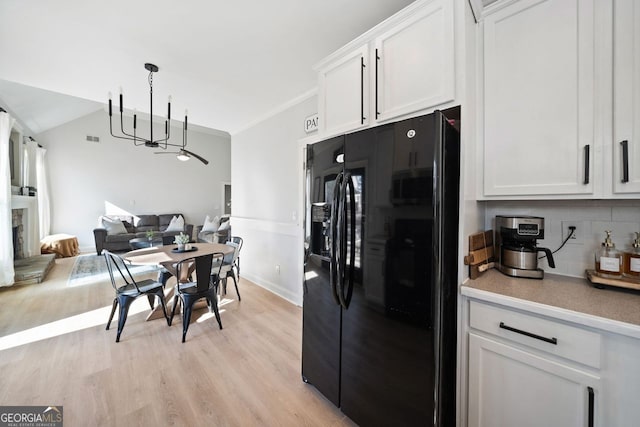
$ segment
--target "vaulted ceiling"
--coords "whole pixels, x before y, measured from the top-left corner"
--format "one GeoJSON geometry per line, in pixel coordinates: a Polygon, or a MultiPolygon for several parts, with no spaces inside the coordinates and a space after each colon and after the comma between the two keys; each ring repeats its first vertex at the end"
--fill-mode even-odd
{"type": "Polygon", "coordinates": [[[319,60],[412,2],[407,0],[187,0],[178,2],[174,0],[97,1],[93,0],[1,0],[0,55],[0,99],[24,121],[32,124],[36,133],[92,108],[104,108],[109,92],[113,93],[115,103],[121,86],[124,93],[125,108],[149,113],[149,88],[144,63],[151,62],[160,68],[153,78],[154,112],[165,113],[167,96],[172,95],[172,117],[180,117],[187,108],[190,122],[206,127],[234,133],[268,114],[279,106],[307,93],[316,86],[316,76],[311,67],[319,60]]]}

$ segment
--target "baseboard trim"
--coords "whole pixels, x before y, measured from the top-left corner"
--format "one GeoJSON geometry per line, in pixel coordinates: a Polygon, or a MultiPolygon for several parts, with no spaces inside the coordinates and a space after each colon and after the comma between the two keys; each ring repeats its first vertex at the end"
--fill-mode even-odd
{"type": "Polygon", "coordinates": [[[249,274],[242,273],[242,279],[245,279],[260,287],[269,291],[293,304],[301,308],[302,301],[296,301],[295,296],[288,290],[278,285],[263,278],[249,274]]]}

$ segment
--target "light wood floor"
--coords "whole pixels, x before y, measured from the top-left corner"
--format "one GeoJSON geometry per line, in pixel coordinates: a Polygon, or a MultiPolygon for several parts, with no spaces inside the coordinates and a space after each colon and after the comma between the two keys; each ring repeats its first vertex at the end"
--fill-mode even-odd
{"type": "MultiPolygon", "coordinates": [[[[0,405],[31,405],[64,406],[64,426],[108,425],[112,426],[353,426],[351,422],[313,388],[303,383],[300,375],[301,309],[244,279],[239,284],[243,301],[238,302],[232,285],[220,309],[224,330],[219,330],[213,316],[191,324],[184,344],[180,343],[182,323],[178,315],[170,328],[163,319],[147,321],[148,303],[143,297],[134,303],[119,343],[115,342],[116,318],[109,331],[104,330],[114,293],[106,281],[70,288],[67,282],[74,258],[58,260],[44,283],[0,289],[0,405]]],[[[207,314],[206,309],[194,313],[194,319],[207,314]]]]}

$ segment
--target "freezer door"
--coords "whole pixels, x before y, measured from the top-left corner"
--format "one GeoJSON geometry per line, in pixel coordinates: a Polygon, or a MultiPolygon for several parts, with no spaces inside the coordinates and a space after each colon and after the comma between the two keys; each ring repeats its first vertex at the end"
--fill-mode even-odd
{"type": "Polygon", "coordinates": [[[305,266],[305,276],[303,294],[303,329],[302,352],[302,376],[304,381],[316,387],[323,395],[337,406],[339,406],[340,341],[341,327],[341,310],[331,293],[331,287],[329,281],[329,259],[312,254],[308,259],[305,266]]]}
{"type": "Polygon", "coordinates": [[[303,316],[302,373],[303,380],[314,386],[334,404],[339,407],[340,387],[340,362],[341,310],[336,292],[335,273],[335,250],[334,246],[336,218],[334,206],[336,197],[336,179],[341,176],[343,168],[342,158],[344,137],[339,137],[312,145],[307,147],[306,189],[305,254],[303,293],[303,316]]]}

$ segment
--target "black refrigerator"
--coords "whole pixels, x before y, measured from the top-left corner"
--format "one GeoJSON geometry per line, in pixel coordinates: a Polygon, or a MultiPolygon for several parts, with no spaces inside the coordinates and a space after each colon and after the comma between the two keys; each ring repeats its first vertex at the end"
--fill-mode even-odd
{"type": "Polygon", "coordinates": [[[359,426],[454,426],[456,390],[456,319],[460,150],[459,133],[443,113],[437,111],[431,114],[384,125],[337,137],[307,146],[305,183],[306,203],[303,308],[302,378],[337,406],[359,426]]]}

